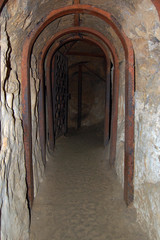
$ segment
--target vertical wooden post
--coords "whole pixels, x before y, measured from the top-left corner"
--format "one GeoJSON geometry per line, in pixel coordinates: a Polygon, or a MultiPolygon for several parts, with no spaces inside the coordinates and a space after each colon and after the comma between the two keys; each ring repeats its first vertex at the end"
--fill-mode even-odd
{"type": "Polygon", "coordinates": [[[78,111],[77,124],[77,128],[78,130],[81,126],[81,122],[82,106],[82,65],[79,65],[78,80],[78,111]]]}
{"type": "Polygon", "coordinates": [[[45,106],[46,108],[45,103],[46,103],[45,100],[45,86],[44,82],[45,80],[43,75],[43,71],[42,70],[44,69],[40,69],[41,71],[42,72],[38,74],[40,75],[41,73],[41,76],[39,96],[39,127],[40,140],[42,155],[42,160],[43,158],[44,167],[46,164],[46,127],[45,110],[45,106]]]}
{"type": "Polygon", "coordinates": [[[112,111],[111,122],[112,120],[111,127],[111,131],[110,148],[110,164],[113,168],[115,162],[116,154],[116,149],[117,135],[117,131],[118,113],[118,109],[119,91],[119,64],[117,60],[115,61],[114,62],[114,70],[113,83],[112,106],[112,111]]]}
{"type": "MultiPolygon", "coordinates": [[[[55,88],[55,55],[53,55],[51,59],[51,63],[50,68],[51,66],[51,72],[50,70],[51,74],[50,78],[52,93],[52,108],[53,120],[52,124],[53,128],[53,148],[55,145],[55,123],[54,125],[55,121],[55,91],[56,93],[55,88]]],[[[46,59],[49,61],[48,59],[50,58],[46,59]]]]}
{"type": "Polygon", "coordinates": [[[68,71],[68,60],[66,57],[66,87],[65,100],[66,104],[65,111],[65,117],[66,115],[65,122],[65,131],[64,135],[67,134],[68,130],[68,96],[69,86],[68,71]]]}
{"type": "MultiPolygon", "coordinates": [[[[46,165],[46,105],[45,88],[45,82],[44,65],[42,61],[41,64],[38,65],[38,73],[40,81],[39,101],[38,103],[39,111],[39,130],[40,140],[42,156],[43,160],[44,166],[46,165]]],[[[39,59],[41,59],[41,53],[39,56],[39,59]]]]}
{"type": "Polygon", "coordinates": [[[46,67],[46,81],[47,95],[47,99],[48,121],[49,137],[49,145],[52,150],[53,150],[54,146],[54,129],[53,124],[54,120],[53,113],[53,109],[52,92],[51,74],[50,70],[51,62],[48,62],[47,60],[46,67]]]}
{"type": "Polygon", "coordinates": [[[111,63],[109,60],[107,63],[106,77],[106,81],[105,98],[105,116],[104,133],[104,146],[106,146],[109,140],[110,124],[110,86],[111,88],[110,83],[110,75],[111,77],[110,73],[111,63]]]}

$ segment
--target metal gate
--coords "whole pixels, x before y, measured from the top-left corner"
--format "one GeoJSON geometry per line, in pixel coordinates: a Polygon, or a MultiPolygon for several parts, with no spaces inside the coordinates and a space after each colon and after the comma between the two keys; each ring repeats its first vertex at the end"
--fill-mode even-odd
{"type": "Polygon", "coordinates": [[[68,114],[68,64],[67,59],[62,53],[58,52],[57,52],[54,57],[54,70],[53,89],[53,105],[54,125],[54,135],[55,139],[62,135],[66,134],[67,130],[68,114]]]}

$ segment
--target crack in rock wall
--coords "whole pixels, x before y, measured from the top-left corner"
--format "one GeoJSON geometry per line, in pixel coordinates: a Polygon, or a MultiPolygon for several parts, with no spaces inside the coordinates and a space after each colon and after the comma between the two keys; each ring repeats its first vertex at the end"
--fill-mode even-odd
{"type": "MultiPolygon", "coordinates": [[[[160,237],[160,209],[159,205],[160,195],[160,144],[159,133],[160,129],[159,120],[159,115],[160,89],[159,85],[160,77],[160,24],[158,15],[154,6],[150,0],[118,0],[114,1],[94,0],[87,1],[81,0],[81,4],[91,4],[108,11],[119,21],[128,37],[132,40],[135,53],[135,57],[136,91],[135,96],[136,104],[135,127],[135,174],[134,178],[135,194],[134,206],[137,208],[138,220],[143,228],[148,229],[151,240],[158,240],[160,237]]],[[[2,95],[1,104],[2,120],[2,145],[0,155],[0,190],[1,194],[0,205],[2,209],[2,240],[10,239],[15,240],[29,240],[29,215],[28,204],[26,198],[26,181],[23,138],[23,132],[21,110],[21,54],[24,41],[29,32],[34,29],[36,23],[49,12],[53,9],[72,4],[71,0],[64,1],[62,0],[51,1],[27,0],[9,0],[7,4],[4,8],[1,15],[1,22],[2,70],[1,74],[2,82],[2,87],[1,91],[2,95]]],[[[73,25],[73,15],[66,18],[57,25],[56,21],[47,28],[37,41],[33,50],[31,70],[32,121],[33,129],[33,155],[35,194],[36,195],[38,189],[39,183],[42,179],[44,170],[40,149],[38,119],[37,110],[39,83],[37,72],[37,61],[39,52],[42,45],[48,39],[57,31],[73,25]]],[[[124,124],[124,73],[122,72],[120,76],[121,85],[119,100],[119,110],[116,165],[116,170],[121,183],[123,184],[124,124]]],[[[93,17],[81,16],[82,25],[89,26],[102,31],[112,41],[114,41],[122,64],[120,67],[124,68],[123,64],[124,57],[122,47],[113,30],[108,27],[104,27],[101,20],[93,20],[93,17]]]]}
{"type": "Polygon", "coordinates": [[[39,128],[38,109],[39,84],[39,80],[37,75],[37,71],[36,71],[38,68],[37,63],[37,59],[32,53],[31,64],[30,75],[31,95],[31,102],[32,122],[32,156],[33,166],[34,186],[34,196],[36,196],[38,190],[39,184],[42,181],[44,172],[44,166],[42,158],[41,147],[40,147],[39,128]]]}
{"type": "Polygon", "coordinates": [[[2,138],[2,145],[0,153],[0,163],[1,161],[0,170],[1,171],[0,178],[0,186],[1,198],[0,203],[2,211],[1,222],[1,240],[12,239],[29,239],[29,217],[28,204],[26,198],[26,190],[27,192],[26,183],[25,164],[24,157],[23,132],[21,115],[20,106],[20,81],[17,70],[16,56],[13,53],[13,47],[7,27],[7,22],[4,18],[2,26],[2,33],[1,46],[2,50],[1,55],[2,60],[1,83],[2,87],[1,92],[1,111],[2,119],[1,117],[2,130],[1,134],[2,138]]]}

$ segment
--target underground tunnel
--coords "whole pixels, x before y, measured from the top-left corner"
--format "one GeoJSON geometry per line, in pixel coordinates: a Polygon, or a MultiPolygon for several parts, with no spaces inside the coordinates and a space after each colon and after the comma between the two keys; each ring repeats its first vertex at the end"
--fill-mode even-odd
{"type": "Polygon", "coordinates": [[[160,78],[159,65],[160,25],[159,18],[160,4],[158,0],[126,0],[114,1],[94,0],[88,1],[80,0],[54,1],[8,0],[0,2],[1,20],[1,81],[1,101],[0,114],[1,118],[0,181],[1,200],[0,205],[0,232],[2,240],[27,239],[104,239],[139,239],[159,239],[160,235],[159,204],[160,195],[159,184],[160,180],[159,109],[159,82],[160,78]]]}

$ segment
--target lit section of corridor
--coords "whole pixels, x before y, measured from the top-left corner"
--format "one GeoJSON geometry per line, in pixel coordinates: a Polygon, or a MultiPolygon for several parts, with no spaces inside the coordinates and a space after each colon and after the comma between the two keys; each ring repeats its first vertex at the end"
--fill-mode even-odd
{"type": "Polygon", "coordinates": [[[75,133],[70,133],[68,137],[62,137],[57,140],[55,150],[47,165],[44,180],[41,184],[38,194],[34,201],[32,212],[31,235],[31,240],[118,240],[147,240],[148,238],[142,231],[136,221],[136,214],[134,208],[127,208],[123,200],[123,191],[121,186],[118,182],[116,174],[109,167],[107,162],[106,151],[103,146],[103,137],[98,126],[95,128],[85,128],[75,133]]]}

